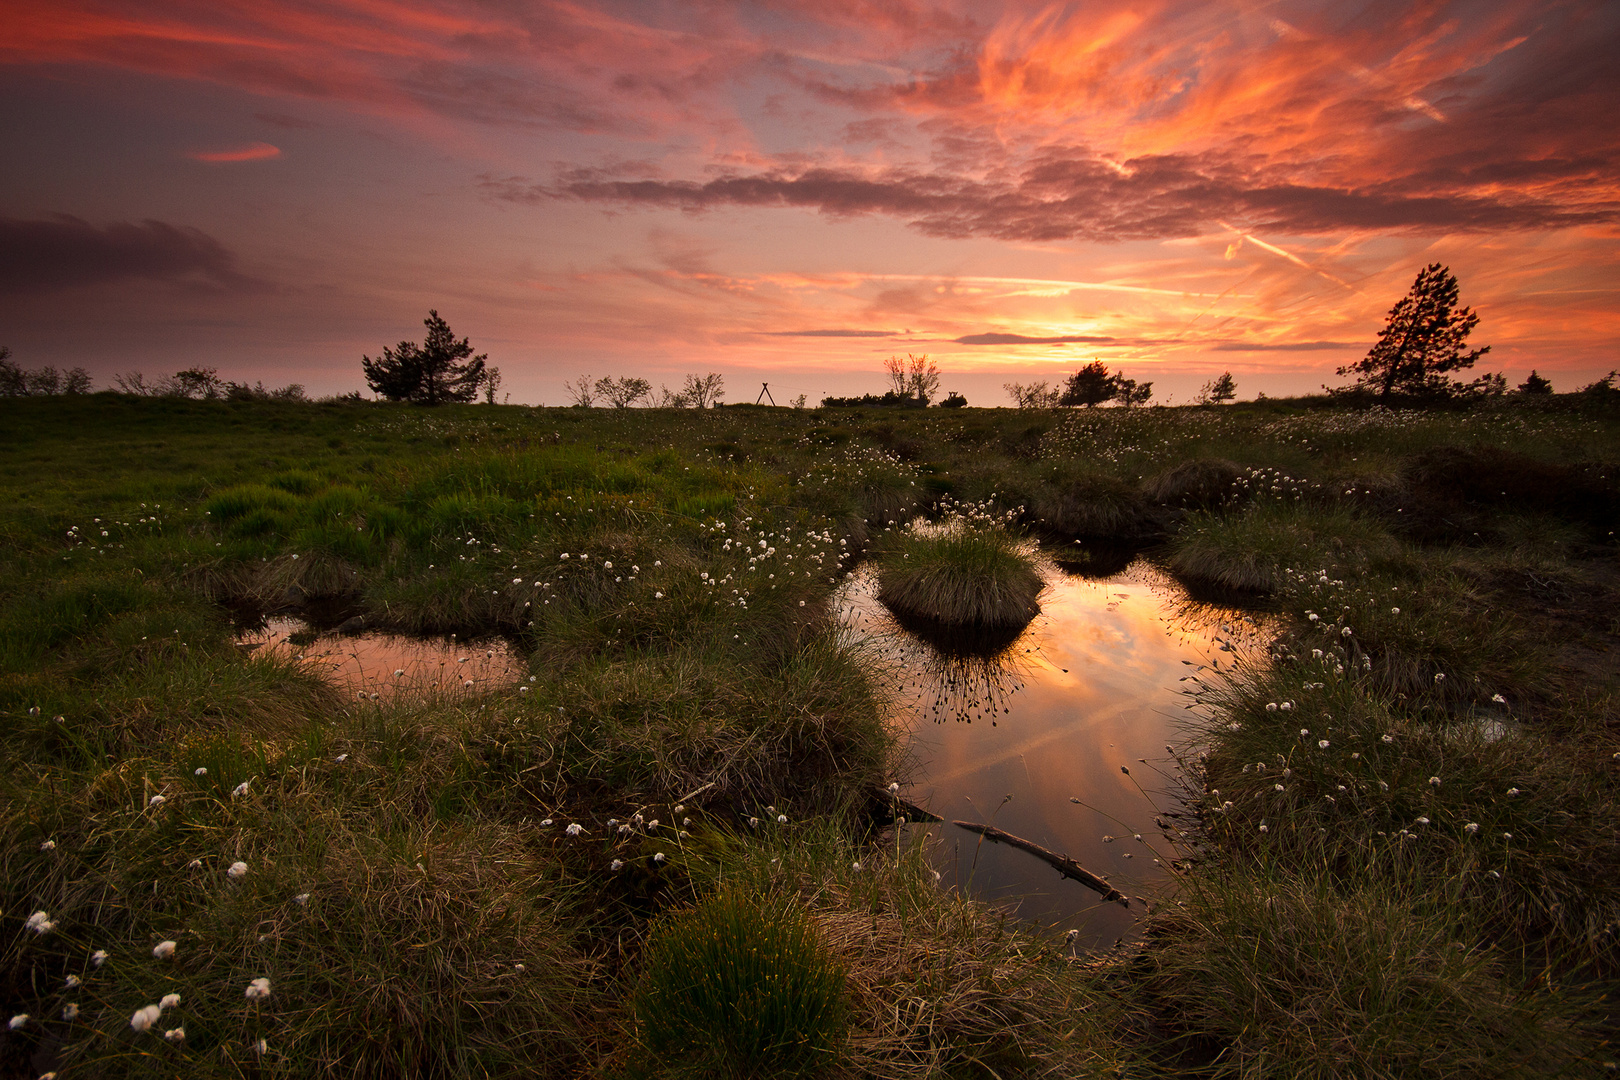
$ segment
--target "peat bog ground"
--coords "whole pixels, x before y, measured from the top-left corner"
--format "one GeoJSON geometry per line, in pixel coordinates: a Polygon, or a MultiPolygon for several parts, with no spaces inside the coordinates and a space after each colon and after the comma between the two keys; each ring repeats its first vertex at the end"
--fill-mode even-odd
{"type": "Polygon", "coordinates": [[[1591,395],[1498,398],[1453,411],[1354,409],[1308,399],[1215,407],[1047,410],[546,409],[166,400],[103,395],[0,401],[0,1005],[0,1075],[117,1076],[1224,1076],[1591,1075],[1612,1067],[1620,895],[1620,409],[1591,395]],[[1000,532],[1098,580],[1139,559],[1195,598],[1237,611],[1267,630],[1179,682],[1184,730],[1153,783],[1182,808],[1147,837],[1165,868],[1126,946],[1092,951],[936,881],[938,831],[910,824],[902,666],[850,637],[837,609],[850,575],[903,548],[913,520],[1000,532]],[[244,647],[265,618],[416,639],[502,641],[516,670],[490,679],[422,678],[405,694],[339,685],[289,647],[244,647]]]}

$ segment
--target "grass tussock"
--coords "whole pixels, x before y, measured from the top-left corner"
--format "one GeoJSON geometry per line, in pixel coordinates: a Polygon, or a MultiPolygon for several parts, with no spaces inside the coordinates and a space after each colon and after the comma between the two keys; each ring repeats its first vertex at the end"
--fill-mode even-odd
{"type": "Polygon", "coordinates": [[[1000,528],[955,522],[943,526],[909,530],[887,543],[878,559],[878,599],[896,613],[937,622],[949,627],[995,630],[1026,625],[1039,611],[1038,598],[1044,586],[1034,560],[1019,541],[1000,528]]]}
{"type": "Polygon", "coordinates": [[[1273,594],[1286,588],[1292,575],[1327,568],[1340,577],[1357,572],[1375,558],[1393,553],[1394,543],[1377,523],[1342,507],[1321,507],[1290,499],[1253,501],[1241,514],[1214,515],[1197,512],[1167,546],[1165,560],[1170,570],[1188,583],[1234,593],[1273,594]]]}
{"type": "Polygon", "coordinates": [[[632,1004],[639,1036],[652,1071],[660,1075],[714,1077],[805,1076],[826,1071],[837,1060],[848,1034],[845,973],[821,939],[817,926],[792,896],[758,896],[734,887],[714,893],[690,907],[666,913],[653,924],[643,958],[643,973],[632,1004]]]}
{"type": "Polygon", "coordinates": [[[887,832],[875,846],[851,846],[832,819],[811,819],[701,836],[679,857],[697,890],[718,890],[742,883],[755,892],[796,895],[816,925],[820,939],[846,975],[849,1035],[838,1061],[825,1075],[903,1080],[960,1075],[1109,1077],[1133,1059],[1132,1032],[1142,1021],[1134,1005],[1095,980],[1091,969],[1062,946],[1012,923],[994,911],[940,889],[928,856],[933,837],[925,831],[887,832]]]}
{"type": "Polygon", "coordinates": [[[1234,501],[1240,493],[1243,471],[1234,463],[1221,459],[1200,459],[1177,464],[1149,478],[1143,485],[1143,491],[1147,498],[1156,503],[1186,510],[1217,510],[1234,501]]]}
{"type": "Polygon", "coordinates": [[[1211,870],[1194,877],[1150,922],[1148,992],[1162,1006],[1202,1076],[1279,1076],[1315,1080],[1424,1075],[1502,1077],[1565,1075],[1594,1068],[1598,1041],[1570,1015],[1575,1010],[1536,993],[1515,976],[1515,964],[1457,934],[1443,902],[1416,897],[1406,884],[1383,877],[1346,882],[1320,867],[1289,871],[1275,865],[1257,873],[1211,870]]]}

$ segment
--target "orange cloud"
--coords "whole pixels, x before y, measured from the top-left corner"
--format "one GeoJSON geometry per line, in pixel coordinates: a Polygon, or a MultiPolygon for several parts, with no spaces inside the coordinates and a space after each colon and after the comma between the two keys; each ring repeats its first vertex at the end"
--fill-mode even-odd
{"type": "Polygon", "coordinates": [[[255,142],[247,145],[227,149],[189,152],[186,156],[196,161],[214,164],[225,163],[234,163],[272,159],[281,156],[282,151],[276,146],[263,142],[255,142]]]}

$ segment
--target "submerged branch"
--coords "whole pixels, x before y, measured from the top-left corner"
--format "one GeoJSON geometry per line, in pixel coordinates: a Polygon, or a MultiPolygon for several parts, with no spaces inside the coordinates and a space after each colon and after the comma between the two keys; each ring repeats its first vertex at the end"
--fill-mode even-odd
{"type": "Polygon", "coordinates": [[[1128,898],[1109,884],[1106,880],[1086,870],[1073,860],[1044,848],[1036,844],[989,825],[963,821],[952,821],[955,826],[979,834],[992,841],[1004,843],[1028,852],[1052,866],[1064,877],[1077,881],[1100,894],[1105,900],[1116,902],[1127,908],[1131,905],[1128,898]]]}

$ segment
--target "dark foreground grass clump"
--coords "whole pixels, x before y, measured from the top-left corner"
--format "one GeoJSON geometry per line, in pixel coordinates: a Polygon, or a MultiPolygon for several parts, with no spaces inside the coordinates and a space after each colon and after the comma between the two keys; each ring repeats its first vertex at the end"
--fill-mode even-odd
{"type": "Polygon", "coordinates": [[[1038,598],[1044,586],[1032,557],[1019,541],[996,526],[972,526],[956,520],[941,527],[908,530],[884,546],[878,557],[878,599],[898,615],[928,620],[946,627],[994,631],[1022,627],[1040,611],[1038,598]]]}
{"type": "Polygon", "coordinates": [[[761,896],[736,887],[723,890],[691,907],[665,915],[653,928],[634,1005],[638,1031],[651,1071],[666,1075],[713,1077],[796,1077],[820,1071],[835,1060],[849,1028],[845,975],[804,910],[792,898],[761,896]]]}

